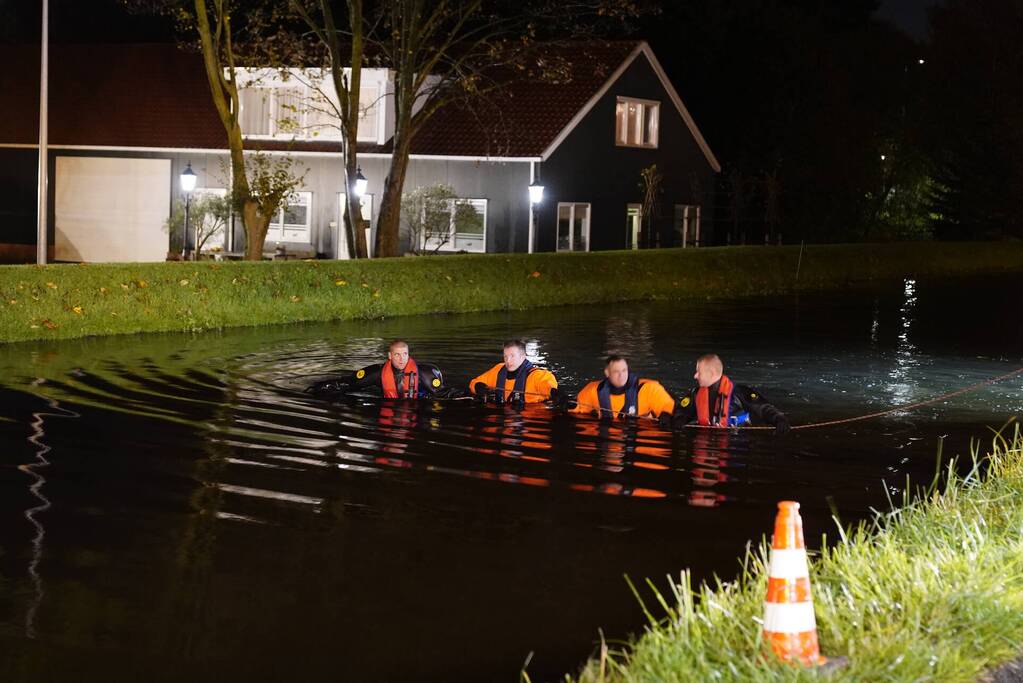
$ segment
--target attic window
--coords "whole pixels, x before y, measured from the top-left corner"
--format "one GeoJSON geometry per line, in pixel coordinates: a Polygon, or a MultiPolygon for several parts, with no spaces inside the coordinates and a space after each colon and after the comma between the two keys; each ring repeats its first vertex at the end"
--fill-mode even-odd
{"type": "Polygon", "coordinates": [[[618,97],[616,108],[616,125],[615,140],[617,146],[633,147],[654,148],[658,147],[659,109],[659,102],[629,98],[618,97]]]}

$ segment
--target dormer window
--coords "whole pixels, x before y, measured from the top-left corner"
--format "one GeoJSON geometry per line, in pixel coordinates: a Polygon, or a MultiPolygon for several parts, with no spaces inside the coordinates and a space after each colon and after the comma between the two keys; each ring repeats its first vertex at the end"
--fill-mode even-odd
{"type": "Polygon", "coordinates": [[[631,147],[654,148],[658,147],[659,109],[659,102],[622,97],[618,97],[616,108],[616,127],[615,138],[617,146],[631,147]]]}
{"type": "MultiPolygon", "coordinates": [[[[322,140],[336,140],[340,138],[339,121],[336,114],[336,97],[329,79],[324,79],[320,70],[294,70],[289,73],[265,69],[239,70],[239,122],[244,136],[256,138],[322,140]]],[[[368,77],[360,91],[358,140],[362,142],[382,142],[384,127],[383,85],[368,77]]]]}

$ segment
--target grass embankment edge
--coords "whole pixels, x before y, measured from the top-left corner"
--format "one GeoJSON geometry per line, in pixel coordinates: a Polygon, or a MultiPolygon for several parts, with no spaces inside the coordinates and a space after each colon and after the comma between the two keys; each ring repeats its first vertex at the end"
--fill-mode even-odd
{"type": "Polygon", "coordinates": [[[559,254],[503,254],[346,261],[231,262],[0,266],[0,342],[146,332],[200,331],[230,327],[313,321],[379,318],[404,315],[523,309],[572,304],[773,294],[844,287],[851,284],[904,277],[934,277],[1023,270],[1023,243],[916,243],[877,245],[817,245],[805,247],[740,247],[559,254]]]}
{"type": "MultiPolygon", "coordinates": [[[[822,653],[828,656],[849,656],[848,665],[825,676],[830,681],[975,681],[987,670],[1018,657],[1023,639],[1023,436],[1017,423],[994,435],[990,453],[981,459],[974,449],[972,469],[962,476],[953,461],[943,469],[941,479],[920,496],[847,531],[840,530],[839,543],[823,549],[811,563],[812,589],[822,653]]],[[[687,572],[672,584],[672,595],[666,599],[648,582],[665,618],[651,621],[644,634],[625,646],[605,647],[583,669],[578,681],[807,681],[825,678],[814,670],[781,663],[766,653],[761,633],[766,580],[766,545],[748,553],[737,581],[692,586],[687,572]]]]}

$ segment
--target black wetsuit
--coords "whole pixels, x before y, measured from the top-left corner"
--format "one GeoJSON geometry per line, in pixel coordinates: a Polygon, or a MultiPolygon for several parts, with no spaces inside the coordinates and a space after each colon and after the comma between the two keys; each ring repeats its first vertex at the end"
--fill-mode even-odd
{"type": "MultiPolygon", "coordinates": [[[[381,373],[386,363],[390,361],[383,363],[370,365],[340,377],[315,383],[308,388],[307,392],[322,395],[341,394],[353,391],[363,391],[370,389],[383,390],[381,378],[381,373]]],[[[418,375],[416,397],[420,398],[433,396],[443,389],[443,376],[438,367],[428,363],[421,363],[417,361],[418,375]]],[[[395,382],[400,388],[402,381],[402,372],[393,367],[395,382]]],[[[406,372],[410,369],[407,365],[406,372]]]]}

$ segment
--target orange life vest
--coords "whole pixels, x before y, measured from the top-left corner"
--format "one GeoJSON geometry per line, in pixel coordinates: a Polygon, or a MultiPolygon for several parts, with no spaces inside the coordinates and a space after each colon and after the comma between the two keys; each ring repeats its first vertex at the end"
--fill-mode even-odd
{"type": "Polygon", "coordinates": [[[698,420],[698,424],[705,426],[718,426],[725,427],[729,426],[729,412],[733,388],[733,384],[727,376],[722,375],[719,381],[718,392],[716,403],[712,410],[709,404],[709,389],[705,387],[700,387],[696,394],[695,401],[698,420]]]}
{"type": "Polygon", "coordinates": [[[384,398],[415,398],[418,394],[418,383],[419,375],[418,368],[414,360],[410,357],[402,376],[400,394],[395,379],[394,368],[390,360],[385,362],[380,374],[383,393],[384,398]]]}

